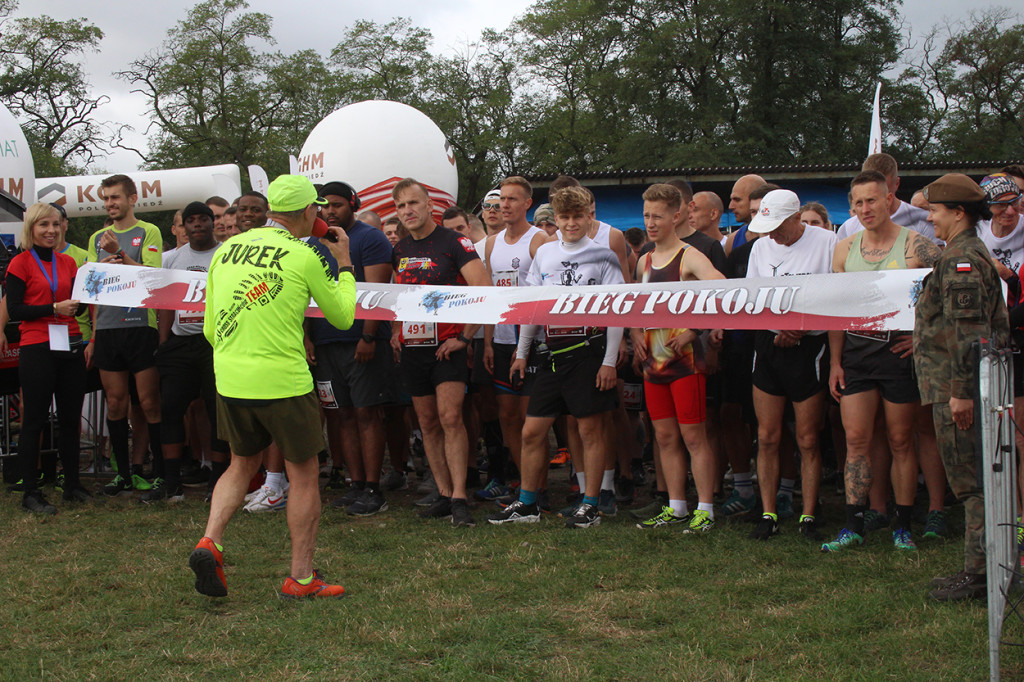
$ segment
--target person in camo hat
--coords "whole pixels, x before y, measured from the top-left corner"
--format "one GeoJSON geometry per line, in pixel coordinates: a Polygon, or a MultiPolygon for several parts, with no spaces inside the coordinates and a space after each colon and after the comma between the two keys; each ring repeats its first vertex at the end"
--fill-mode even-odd
{"type": "Polygon", "coordinates": [[[989,340],[994,348],[1005,348],[1009,342],[1009,321],[997,271],[989,252],[976,231],[977,222],[990,216],[986,194],[978,184],[963,174],[947,174],[924,188],[924,195],[930,206],[928,220],[934,225],[936,236],[947,244],[924,283],[916,305],[913,338],[913,354],[922,404],[931,405],[937,441],[950,486],[965,508],[965,554],[963,571],[933,581],[929,596],[938,602],[985,598],[987,589],[984,543],[984,498],[977,474],[975,439],[974,404],[977,397],[977,358],[972,345],[982,337],[989,340]]]}

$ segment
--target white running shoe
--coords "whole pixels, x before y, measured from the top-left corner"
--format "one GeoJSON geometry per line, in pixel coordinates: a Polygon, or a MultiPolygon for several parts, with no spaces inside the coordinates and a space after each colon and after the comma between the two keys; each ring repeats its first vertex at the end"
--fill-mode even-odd
{"type": "Polygon", "coordinates": [[[250,513],[271,511],[285,508],[287,502],[288,492],[287,486],[284,490],[279,490],[266,485],[262,485],[249,502],[244,506],[244,510],[250,513]]]}

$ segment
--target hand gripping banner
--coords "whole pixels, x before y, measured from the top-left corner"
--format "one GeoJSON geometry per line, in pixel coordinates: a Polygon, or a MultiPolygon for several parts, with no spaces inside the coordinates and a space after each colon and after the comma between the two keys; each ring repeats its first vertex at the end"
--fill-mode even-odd
{"type": "MultiPolygon", "coordinates": [[[[357,319],[489,324],[547,324],[654,328],[895,331],[913,329],[915,303],[928,269],[778,277],[652,284],[599,285],[571,287],[445,287],[357,283],[357,319]]],[[[205,303],[206,273],[87,262],[78,272],[73,297],[83,303],[176,310],[202,310],[205,303]]],[[[313,302],[307,315],[320,315],[313,302]]],[[[260,305],[265,298],[256,296],[250,305],[260,305]]]]}

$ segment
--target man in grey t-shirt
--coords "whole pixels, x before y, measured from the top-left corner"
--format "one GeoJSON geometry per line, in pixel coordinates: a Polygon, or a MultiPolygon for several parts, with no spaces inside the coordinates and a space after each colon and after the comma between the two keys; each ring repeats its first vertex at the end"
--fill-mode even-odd
{"type": "MultiPolygon", "coordinates": [[[[163,500],[176,501],[183,499],[181,480],[181,459],[186,435],[183,417],[193,401],[202,397],[210,424],[210,443],[203,444],[211,455],[213,470],[209,484],[211,490],[220,474],[225,470],[229,449],[227,443],[216,437],[216,399],[212,348],[203,334],[204,310],[160,310],[159,315],[159,346],[156,357],[161,383],[161,400],[166,478],[140,499],[147,503],[163,500]]],[[[181,212],[188,242],[163,261],[163,268],[207,273],[219,244],[213,237],[213,211],[203,203],[193,201],[181,212]]]]}

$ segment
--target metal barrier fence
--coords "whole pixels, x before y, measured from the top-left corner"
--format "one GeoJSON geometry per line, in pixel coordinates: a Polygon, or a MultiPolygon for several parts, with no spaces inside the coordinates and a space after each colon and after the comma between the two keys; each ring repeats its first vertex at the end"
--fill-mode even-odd
{"type": "Polygon", "coordinates": [[[1018,565],[1016,532],[1017,486],[1014,425],[1012,355],[1009,349],[992,349],[986,340],[979,343],[979,379],[980,397],[978,408],[981,466],[978,474],[984,489],[985,523],[985,542],[987,573],[990,680],[1000,680],[1000,644],[1020,647],[1019,643],[1004,642],[1002,638],[1004,621],[1008,613],[1017,618],[1024,618],[1019,608],[1024,597],[1010,594],[1011,585],[1018,574],[1018,565]]]}

